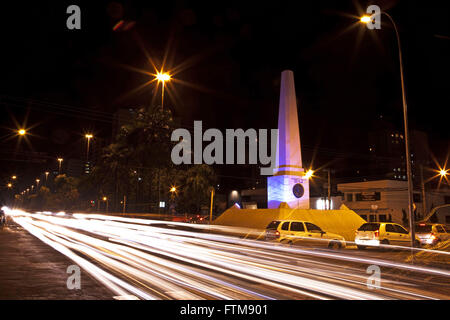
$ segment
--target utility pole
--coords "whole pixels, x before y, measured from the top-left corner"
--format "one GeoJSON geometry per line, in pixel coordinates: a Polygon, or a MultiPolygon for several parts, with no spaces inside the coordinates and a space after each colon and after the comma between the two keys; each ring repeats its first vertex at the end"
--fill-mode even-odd
{"type": "Polygon", "coordinates": [[[125,194],[124,196],[123,201],[123,214],[127,213],[126,212],[126,202],[127,198],[125,194]]]}
{"type": "Polygon", "coordinates": [[[422,199],[423,213],[423,217],[425,217],[427,213],[427,209],[426,198],[425,186],[423,172],[423,166],[421,163],[420,168],[421,183],[422,199]]]}
{"type": "Polygon", "coordinates": [[[214,194],[215,192],[213,187],[211,190],[210,210],[210,219],[209,223],[211,226],[212,222],[212,218],[213,202],[214,194]]]}
{"type": "Polygon", "coordinates": [[[328,198],[328,210],[331,210],[331,170],[332,169],[328,168],[328,198]]]}

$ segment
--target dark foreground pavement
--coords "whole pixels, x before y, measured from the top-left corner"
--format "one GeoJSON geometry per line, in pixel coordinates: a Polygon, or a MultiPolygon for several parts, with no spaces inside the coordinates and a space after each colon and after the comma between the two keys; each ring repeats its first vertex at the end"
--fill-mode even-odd
{"type": "Polygon", "coordinates": [[[66,271],[69,266],[74,264],[72,261],[15,224],[9,222],[9,225],[0,229],[0,300],[9,299],[69,299],[73,300],[82,299],[112,299],[113,294],[98,282],[90,277],[85,271],[81,270],[81,289],[77,290],[68,290],[66,283],[69,275],[66,271]]]}

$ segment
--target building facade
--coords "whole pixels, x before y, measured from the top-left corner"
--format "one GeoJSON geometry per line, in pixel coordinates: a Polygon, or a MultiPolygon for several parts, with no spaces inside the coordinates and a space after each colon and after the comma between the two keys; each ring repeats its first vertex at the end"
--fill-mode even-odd
{"type": "MultiPolygon", "coordinates": [[[[365,220],[371,222],[383,222],[390,221],[402,224],[406,224],[408,220],[408,193],[406,181],[386,180],[377,180],[364,182],[344,183],[338,184],[338,189],[343,195],[343,204],[357,213],[365,220]]],[[[426,191],[426,196],[427,212],[424,212],[422,204],[422,194],[420,190],[415,190],[413,194],[416,220],[423,218],[432,208],[450,201],[450,190],[444,189],[439,191],[433,190],[426,191]]]]}

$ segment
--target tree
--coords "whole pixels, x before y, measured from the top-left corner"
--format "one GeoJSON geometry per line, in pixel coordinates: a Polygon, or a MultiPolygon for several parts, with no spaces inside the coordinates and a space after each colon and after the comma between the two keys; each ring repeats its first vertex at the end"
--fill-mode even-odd
{"type": "Polygon", "coordinates": [[[64,174],[56,176],[55,181],[55,192],[51,200],[52,203],[57,209],[61,209],[65,210],[75,208],[80,206],[78,202],[79,198],[78,187],[77,189],[78,184],[78,180],[73,177],[68,177],[64,174]]]}
{"type": "Polygon", "coordinates": [[[182,177],[183,185],[177,207],[177,211],[183,211],[193,213],[199,213],[202,206],[209,205],[211,188],[215,185],[216,179],[215,173],[211,166],[204,164],[200,165],[194,165],[184,172],[182,177]]]}

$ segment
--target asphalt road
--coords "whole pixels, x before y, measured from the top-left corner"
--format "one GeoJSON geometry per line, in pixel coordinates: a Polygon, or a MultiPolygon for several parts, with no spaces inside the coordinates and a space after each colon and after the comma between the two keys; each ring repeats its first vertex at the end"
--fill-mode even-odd
{"type": "Polygon", "coordinates": [[[39,298],[56,299],[184,299],[450,299],[450,271],[447,265],[432,265],[406,263],[410,251],[393,250],[387,251],[371,250],[359,251],[355,249],[335,250],[285,246],[223,234],[232,231],[229,227],[198,225],[99,215],[30,214],[18,211],[8,211],[17,226],[0,230],[0,298],[30,299],[39,298]],[[67,266],[77,264],[82,269],[81,290],[67,290],[67,266]]]}

